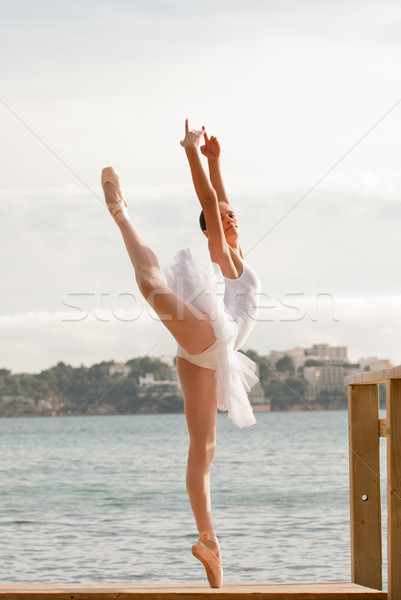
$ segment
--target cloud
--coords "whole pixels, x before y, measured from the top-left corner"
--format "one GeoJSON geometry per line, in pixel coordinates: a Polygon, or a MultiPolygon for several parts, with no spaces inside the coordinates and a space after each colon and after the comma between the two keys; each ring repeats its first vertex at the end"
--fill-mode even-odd
{"type": "Polygon", "coordinates": [[[105,320],[105,314],[100,315],[101,321],[93,314],[82,321],[75,320],[75,312],[71,310],[57,313],[26,313],[18,315],[0,317],[0,364],[17,372],[38,372],[61,361],[77,366],[81,364],[88,365],[105,360],[126,360],[135,356],[149,354],[155,356],[174,353],[174,342],[168,332],[164,332],[161,324],[148,317],[137,319],[134,324],[124,321],[118,321],[112,314],[109,321],[105,320]]]}
{"type": "Polygon", "coordinates": [[[297,346],[308,347],[317,343],[327,343],[337,346],[347,346],[350,360],[356,363],[361,357],[378,356],[391,359],[396,364],[401,364],[401,352],[398,340],[401,333],[401,295],[385,297],[342,297],[326,295],[307,297],[300,294],[289,294],[281,297],[271,297],[267,303],[270,307],[260,311],[260,317],[247,343],[248,347],[252,347],[264,354],[260,349],[277,350],[286,350],[297,346]]]}
{"type": "MultiPolygon", "coordinates": [[[[399,293],[399,279],[390,275],[401,270],[398,234],[401,224],[399,205],[401,182],[399,175],[340,172],[329,177],[291,211],[294,205],[319,177],[284,177],[253,179],[249,185],[245,178],[230,174],[227,180],[230,198],[240,218],[242,245],[247,259],[261,276],[264,292],[281,298],[285,293],[302,293],[308,296],[327,293],[337,296],[390,296],[399,293]]],[[[91,293],[99,289],[106,293],[137,293],[133,271],[118,230],[100,199],[102,193],[98,184],[93,186],[95,195],[78,187],[3,190],[0,194],[0,217],[3,229],[0,255],[3,265],[3,288],[1,314],[48,311],[57,312],[63,309],[62,301],[66,294],[91,293]]],[[[129,183],[125,186],[131,216],[141,235],[156,252],[163,268],[169,264],[180,248],[190,247],[196,257],[207,256],[207,244],[198,227],[199,206],[190,184],[170,184],[162,186],[135,186],[129,183]]]]}
{"type": "MultiPolygon", "coordinates": [[[[395,77],[397,62],[393,41],[389,47],[384,38],[375,43],[376,35],[383,37],[383,23],[397,28],[401,12],[394,1],[380,7],[373,2],[326,3],[306,2],[195,3],[169,2],[90,2],[78,3],[7,4],[1,32],[3,54],[9,58],[3,69],[5,102],[85,180],[92,179],[104,160],[112,159],[142,182],[181,180],[185,169],[178,143],[184,118],[189,115],[195,124],[202,120],[224,139],[224,153],[234,171],[245,170],[250,180],[256,173],[321,169],[356,140],[400,96],[395,77]]],[[[2,105],[0,115],[3,136],[8,139],[0,157],[5,167],[1,185],[11,185],[20,178],[41,186],[46,179],[52,183],[72,181],[71,176],[2,105]]],[[[398,168],[398,136],[394,136],[394,116],[388,119],[390,131],[384,125],[352,156],[358,167],[390,164],[398,168]]]]}
{"type": "MultiPolygon", "coordinates": [[[[175,354],[176,343],[151,310],[138,297],[128,305],[114,296],[93,310],[93,304],[84,305],[81,298],[77,298],[61,311],[55,313],[33,312],[0,317],[0,366],[18,372],[37,372],[61,361],[77,366],[81,364],[88,365],[105,360],[127,360],[136,356],[148,355],[155,356],[175,354]],[[71,306],[80,306],[79,310],[71,306]]],[[[315,343],[325,342],[333,345],[348,346],[350,359],[355,361],[364,356],[378,356],[392,359],[395,364],[401,363],[401,353],[399,343],[401,332],[401,296],[366,298],[354,297],[311,296],[288,294],[280,298],[262,296],[259,303],[260,307],[258,319],[245,347],[256,349],[261,355],[267,355],[272,350],[286,350],[297,346],[308,347],[315,343]]]]}

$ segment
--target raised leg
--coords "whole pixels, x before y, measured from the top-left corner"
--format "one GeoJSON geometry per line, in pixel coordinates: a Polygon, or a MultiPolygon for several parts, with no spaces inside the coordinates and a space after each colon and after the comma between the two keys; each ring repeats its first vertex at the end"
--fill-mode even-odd
{"type": "MultiPolygon", "coordinates": [[[[136,280],[141,293],[179,344],[190,354],[198,354],[213,344],[216,338],[209,317],[179,297],[161,280],[159,264],[155,254],[140,237],[126,212],[120,212],[116,220],[122,235],[135,272],[136,280]]],[[[103,187],[107,204],[114,207],[119,203],[120,193],[112,183],[105,183],[103,187]]]]}

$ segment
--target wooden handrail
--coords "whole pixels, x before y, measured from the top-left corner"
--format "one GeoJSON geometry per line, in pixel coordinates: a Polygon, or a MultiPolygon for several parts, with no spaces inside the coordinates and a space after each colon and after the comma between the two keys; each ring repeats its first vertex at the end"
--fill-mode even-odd
{"type": "Polygon", "coordinates": [[[401,379],[401,365],[399,365],[394,367],[372,371],[366,371],[345,377],[344,382],[344,386],[355,385],[362,385],[367,384],[382,383],[387,381],[391,379],[401,379]]]}
{"type": "Polygon", "coordinates": [[[380,450],[379,437],[387,437],[387,543],[388,600],[401,600],[401,406],[401,364],[395,367],[369,372],[365,372],[346,377],[344,382],[348,389],[350,480],[351,546],[351,563],[352,583],[382,589],[381,511],[380,484],[380,450]],[[386,382],[386,419],[379,419],[379,384],[386,382]]]}

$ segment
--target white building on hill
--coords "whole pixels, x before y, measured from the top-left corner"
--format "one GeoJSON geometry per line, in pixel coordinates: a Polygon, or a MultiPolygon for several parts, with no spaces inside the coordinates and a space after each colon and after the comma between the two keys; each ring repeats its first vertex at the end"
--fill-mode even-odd
{"type": "Polygon", "coordinates": [[[275,370],[276,364],[279,360],[285,356],[289,356],[293,360],[296,370],[303,366],[308,357],[306,357],[304,348],[297,347],[287,351],[271,351],[267,357],[269,362],[273,369],[275,370]]]}
{"type": "Polygon", "coordinates": [[[313,359],[333,363],[349,363],[347,352],[347,347],[339,346],[340,347],[331,346],[325,343],[323,344],[315,344],[310,348],[305,349],[305,353],[308,357],[308,359],[313,359]]]}
{"type": "Polygon", "coordinates": [[[356,367],[339,365],[331,364],[333,365],[321,366],[312,366],[303,368],[304,377],[308,383],[308,386],[306,399],[310,401],[316,400],[322,391],[326,390],[330,391],[335,390],[344,390],[344,378],[360,371],[360,369],[356,367]]]}
{"type": "Polygon", "coordinates": [[[363,358],[359,359],[359,363],[361,367],[361,370],[369,370],[371,371],[384,369],[392,367],[394,365],[390,359],[380,359],[377,357],[369,357],[367,358],[363,358]]]}
{"type": "Polygon", "coordinates": [[[115,362],[110,366],[109,371],[109,375],[111,376],[117,374],[117,375],[121,375],[128,376],[129,373],[131,369],[131,367],[127,365],[123,362],[115,362]]]}

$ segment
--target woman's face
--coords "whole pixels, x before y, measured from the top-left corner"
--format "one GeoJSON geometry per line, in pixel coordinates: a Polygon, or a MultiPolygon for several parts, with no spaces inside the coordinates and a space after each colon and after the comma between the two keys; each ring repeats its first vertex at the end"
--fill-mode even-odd
{"type": "Polygon", "coordinates": [[[239,225],[234,211],[232,207],[228,204],[224,202],[220,202],[219,207],[223,229],[227,242],[229,242],[237,239],[239,235],[239,225]]]}
{"type": "MultiPolygon", "coordinates": [[[[233,209],[229,204],[224,202],[219,202],[219,208],[223,230],[227,243],[232,243],[237,240],[240,231],[238,221],[236,217],[235,213],[233,209]]],[[[202,231],[207,238],[208,236],[207,230],[202,231]]]]}

